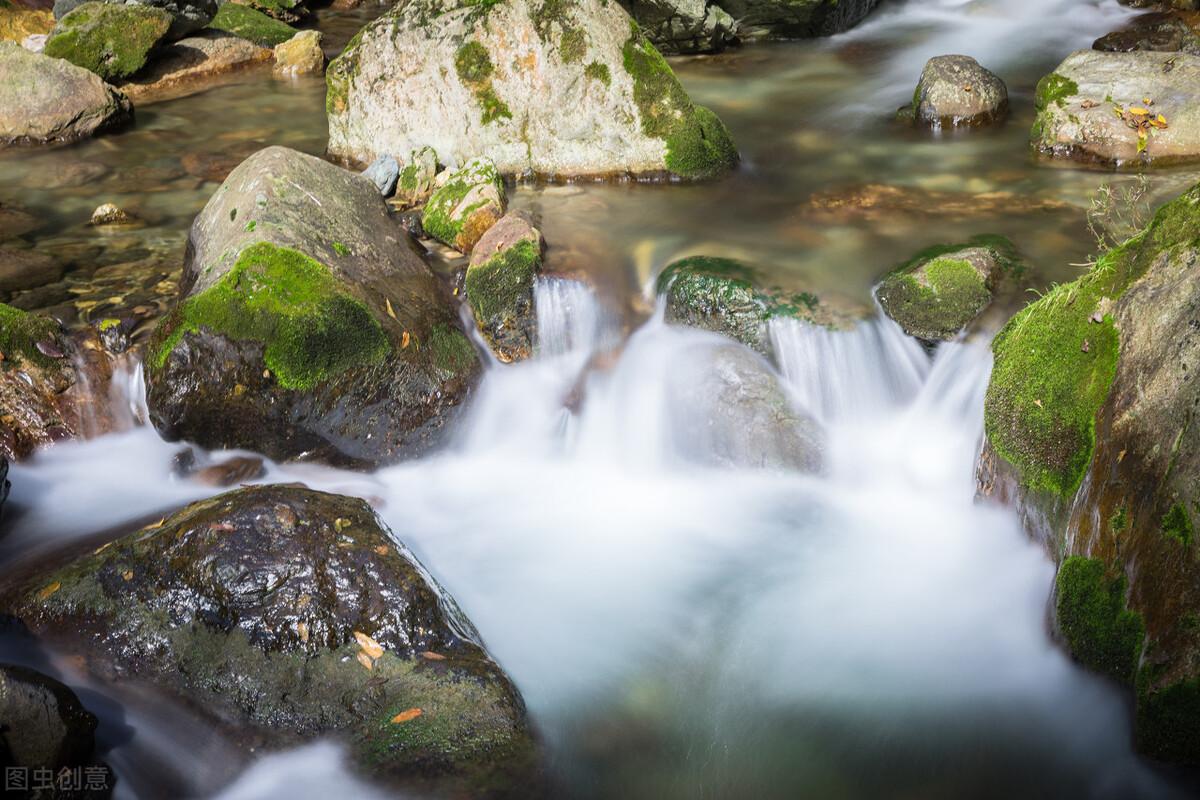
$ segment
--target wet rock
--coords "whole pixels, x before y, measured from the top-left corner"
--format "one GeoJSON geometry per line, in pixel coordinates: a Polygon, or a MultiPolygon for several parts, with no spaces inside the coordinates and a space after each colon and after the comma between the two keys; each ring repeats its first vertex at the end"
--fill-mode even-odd
{"type": "Polygon", "coordinates": [[[152,528],[134,532],[66,566],[5,591],[0,605],[17,613],[35,633],[64,653],[81,652],[95,672],[162,692],[190,703],[242,737],[256,736],[269,748],[330,735],[343,739],[362,773],[399,782],[412,791],[437,796],[527,796],[536,784],[536,750],[519,693],[481,645],[472,625],[403,546],[399,545],[362,500],[312,491],[295,484],[241,489],[188,506],[152,528]]]}
{"type": "Polygon", "coordinates": [[[319,75],[324,71],[325,57],[321,46],[322,34],[314,30],[306,30],[298,33],[287,41],[275,46],[274,51],[275,64],[274,69],[276,74],[288,76],[315,74],[319,75]]]}
{"type": "Polygon", "coordinates": [[[123,318],[107,317],[96,322],[94,326],[96,333],[105,350],[115,355],[121,354],[127,351],[131,345],[130,336],[137,324],[136,317],[128,316],[123,318]]]}
{"type": "Polygon", "coordinates": [[[40,228],[43,223],[36,217],[21,208],[10,205],[0,204],[0,243],[40,228]]]}
{"type": "Polygon", "coordinates": [[[981,465],[981,488],[1039,510],[1049,551],[1063,559],[1057,583],[1056,614],[1060,634],[1078,661],[1131,686],[1136,694],[1135,738],[1139,750],[1163,761],[1200,763],[1197,710],[1200,706],[1200,572],[1195,531],[1200,490],[1200,442],[1191,423],[1200,395],[1195,366],[1200,355],[1196,310],[1200,305],[1200,189],[1198,185],[1162,208],[1143,232],[1103,255],[1091,271],[1075,282],[1057,287],[1014,317],[993,342],[995,364],[985,403],[987,445],[981,465]]]}
{"type": "Polygon", "coordinates": [[[47,41],[44,50],[44,55],[63,59],[88,70],[109,81],[126,78],[141,70],[152,50],[165,40],[171,24],[171,16],[159,9],[144,5],[86,2],[61,17],[47,41]]]}
{"type": "Polygon", "coordinates": [[[224,2],[208,27],[216,30],[220,30],[248,40],[264,48],[273,48],[291,39],[296,33],[295,29],[252,8],[232,2],[224,2]]]}
{"type": "Polygon", "coordinates": [[[822,428],[816,421],[794,408],[779,377],[761,357],[739,345],[729,344],[714,348],[709,359],[688,361],[673,369],[668,381],[668,390],[672,396],[672,407],[680,410],[672,419],[677,449],[695,461],[716,466],[817,472],[821,468],[824,440],[822,428]]]}
{"type": "Polygon", "coordinates": [[[433,193],[435,181],[438,173],[438,160],[436,152],[431,147],[424,147],[412,152],[399,174],[395,194],[395,201],[406,208],[424,203],[433,193]]]}
{"type": "Polygon", "coordinates": [[[247,481],[257,480],[267,473],[262,459],[255,457],[235,457],[217,464],[203,468],[196,473],[197,480],[206,485],[218,487],[227,487],[247,481]]]}
{"type": "MultiPolygon", "coordinates": [[[[205,27],[217,13],[219,0],[102,0],[106,2],[139,5],[160,10],[168,15],[170,19],[167,37],[170,41],[178,40],[205,27]]],[[[78,7],[85,4],[87,0],[55,0],[53,8],[55,18],[61,20],[78,7]]]]}
{"type": "Polygon", "coordinates": [[[764,286],[761,275],[751,266],[732,259],[703,256],[692,256],[674,262],[666,267],[657,279],[657,293],[665,298],[665,318],[668,322],[686,325],[724,334],[767,356],[771,351],[768,322],[772,316],[783,315],[822,324],[833,324],[828,310],[822,307],[817,297],[807,293],[792,293],[764,286]]]}
{"type": "Polygon", "coordinates": [[[340,159],[366,164],[382,153],[402,154],[430,145],[447,164],[461,164],[478,155],[491,159],[503,174],[537,173],[552,176],[671,173],[686,178],[705,178],[723,173],[737,162],[737,152],[725,126],[711,110],[694,105],[660,54],[616,3],[582,0],[545,4],[524,0],[475,6],[443,0],[420,0],[400,5],[366,27],[328,69],[329,152],[340,159]]]}
{"type": "Polygon", "coordinates": [[[137,217],[112,203],[104,203],[94,210],[90,219],[90,224],[94,226],[123,225],[131,225],[139,222],[137,217]]]}
{"type": "Polygon", "coordinates": [[[64,273],[64,267],[55,259],[34,249],[0,246],[0,298],[8,296],[15,292],[31,289],[53,283],[61,279],[64,273]]]}
{"type": "Polygon", "coordinates": [[[270,147],[245,160],[216,192],[192,226],[178,305],[160,325],[145,354],[151,419],[166,439],[183,438],[209,448],[246,448],[280,461],[302,455],[353,464],[375,464],[423,452],[437,442],[479,375],[480,362],[450,303],[371,183],[323,160],[280,147],[270,147]]]}
{"type": "Polygon", "coordinates": [[[1094,41],[1093,49],[1108,52],[1152,51],[1171,52],[1184,52],[1194,55],[1200,55],[1200,31],[1181,17],[1167,13],[1149,13],[1135,18],[1126,28],[1108,34],[1094,41]]]}
{"type": "Polygon", "coordinates": [[[901,109],[901,115],[914,120],[917,124],[934,129],[981,126],[1000,121],[1007,115],[1009,106],[1006,86],[998,76],[981,66],[971,57],[960,55],[945,55],[930,59],[926,64],[914,93],[911,106],[901,109]]]}
{"type": "Polygon", "coordinates": [[[1037,151],[1047,157],[1115,166],[1135,163],[1172,164],[1200,162],[1200,57],[1183,53],[1167,54],[1143,51],[1121,53],[1085,50],[1072,53],[1056,70],[1039,81],[1036,100],[1038,112],[1031,131],[1031,142],[1037,151]]]}
{"type": "Polygon", "coordinates": [[[861,22],[878,4],[880,0],[717,0],[717,4],[739,23],[739,38],[748,41],[767,39],[788,39],[827,36],[845,31],[861,22]]]}
{"type": "Polygon", "coordinates": [[[299,22],[310,15],[309,9],[305,5],[303,0],[231,0],[244,4],[268,16],[286,23],[291,24],[299,22]]]}
{"type": "Polygon", "coordinates": [[[32,315],[0,303],[0,405],[0,453],[15,460],[25,457],[37,447],[75,435],[80,425],[66,394],[75,381],[69,360],[60,355],[70,349],[57,323],[52,319],[32,315]]]}
{"type": "MultiPolygon", "coordinates": [[[[125,96],[88,71],[61,60],[30,52],[14,43],[0,42],[0,144],[64,142],[88,137],[123,125],[132,118],[132,107],[125,96]]],[[[5,210],[0,209],[0,221],[5,210]]]]}
{"type": "Polygon", "coordinates": [[[1018,269],[1011,243],[998,238],[975,244],[940,246],[924,252],[904,263],[883,279],[875,293],[885,313],[909,335],[929,343],[952,340],[987,308],[1003,276],[1018,269]]]}
{"type": "Polygon", "coordinates": [[[389,197],[394,193],[399,176],[400,168],[395,158],[390,155],[380,155],[362,174],[376,186],[383,197],[389,197]]]}
{"type": "Polygon", "coordinates": [[[507,202],[504,184],[494,164],[486,158],[476,158],[466,163],[462,168],[449,172],[440,182],[425,206],[422,218],[423,229],[428,235],[465,254],[469,254],[482,235],[503,216],[507,202]]]}
{"type": "Polygon", "coordinates": [[[3,509],[11,488],[11,483],[8,479],[8,463],[7,458],[4,454],[0,453],[0,521],[3,521],[3,509]]]}
{"type": "Polygon", "coordinates": [[[137,104],[176,98],[204,90],[225,76],[264,65],[271,61],[273,51],[238,36],[220,30],[206,30],[180,40],[162,49],[151,64],[134,78],[122,84],[121,89],[137,104]]]}
{"type": "Polygon", "coordinates": [[[625,0],[621,3],[630,13],[656,48],[665,53],[695,53],[718,52],[737,42],[738,22],[716,3],[703,0],[625,0]]]}
{"type": "Polygon", "coordinates": [[[498,359],[506,364],[531,356],[536,330],[533,295],[534,283],[542,261],[543,240],[540,231],[534,227],[527,216],[519,212],[509,212],[486,232],[472,251],[465,279],[465,288],[468,302],[485,339],[498,359]]]}

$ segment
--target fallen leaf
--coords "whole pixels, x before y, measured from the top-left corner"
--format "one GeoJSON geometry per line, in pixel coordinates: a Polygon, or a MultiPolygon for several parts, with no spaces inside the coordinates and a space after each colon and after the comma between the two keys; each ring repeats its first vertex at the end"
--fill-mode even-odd
{"type": "Polygon", "coordinates": [[[373,549],[379,555],[387,555],[389,552],[389,548],[385,545],[380,545],[373,549]]]}
{"type": "Polygon", "coordinates": [[[386,311],[389,317],[393,319],[397,319],[397,318],[389,298],[385,298],[386,311]]]}
{"type": "Polygon", "coordinates": [[[235,530],[235,528],[232,524],[225,522],[221,523],[210,523],[209,530],[214,531],[230,532],[235,530]]]}
{"type": "Polygon", "coordinates": [[[122,579],[128,582],[132,580],[134,574],[132,570],[127,570],[122,573],[122,579]]]}
{"type": "Polygon", "coordinates": [[[302,621],[297,623],[296,627],[298,635],[302,643],[307,643],[309,639],[309,630],[307,624],[302,621]]]}
{"type": "Polygon", "coordinates": [[[394,724],[399,724],[404,723],[421,716],[423,713],[422,709],[414,707],[401,712],[394,716],[390,721],[394,724]]]}
{"type": "Polygon", "coordinates": [[[366,654],[370,656],[373,660],[382,656],[384,649],[377,641],[370,636],[360,631],[355,631],[353,634],[358,644],[366,654]]]}
{"type": "Polygon", "coordinates": [[[446,659],[446,656],[430,651],[425,651],[419,654],[427,660],[436,661],[441,661],[446,659]]]}
{"type": "Polygon", "coordinates": [[[40,590],[37,595],[38,600],[44,601],[56,592],[61,588],[61,584],[58,580],[57,580],[40,590]]]}
{"type": "Polygon", "coordinates": [[[343,530],[351,526],[352,524],[350,520],[346,518],[337,518],[334,523],[336,531],[340,533],[343,530]]]}
{"type": "Polygon", "coordinates": [[[1041,400],[1039,399],[1034,399],[1034,404],[1040,408],[1043,408],[1043,404],[1041,400]]]}
{"type": "Polygon", "coordinates": [[[361,652],[357,654],[357,661],[369,671],[373,671],[373,660],[365,653],[361,652]]]}
{"type": "Polygon", "coordinates": [[[1117,459],[1118,463],[1122,462],[1127,452],[1127,451],[1123,449],[1118,455],[1117,459]]]}
{"type": "Polygon", "coordinates": [[[410,342],[410,335],[408,331],[403,331],[401,341],[402,349],[406,349],[410,342]]]}

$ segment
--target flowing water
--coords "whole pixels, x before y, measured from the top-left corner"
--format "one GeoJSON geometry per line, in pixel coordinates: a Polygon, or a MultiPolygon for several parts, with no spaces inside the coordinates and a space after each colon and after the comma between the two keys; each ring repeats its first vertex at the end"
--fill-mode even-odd
{"type": "MultiPolygon", "coordinates": [[[[646,286],[670,258],[688,252],[726,253],[762,263],[772,276],[870,310],[870,285],[888,268],[922,246],[984,232],[1007,233],[1034,263],[1038,283],[1071,277],[1092,249],[1082,209],[1107,174],[1036,165],[1025,148],[1033,86],[1065,53],[1118,26],[1127,13],[1111,0],[916,0],[886,3],[862,27],[828,41],[761,46],[677,65],[688,90],[728,120],[747,162],[735,176],[709,185],[585,184],[515,187],[512,204],[538,214],[549,244],[549,274],[537,285],[538,356],[517,366],[491,365],[456,438],[437,454],[366,474],[299,464],[269,464],[265,482],[291,481],[366,498],[462,606],[527,700],[561,795],[585,798],[1186,797],[1191,777],[1163,774],[1133,755],[1127,697],[1069,662],[1047,633],[1053,565],[1009,511],[975,502],[973,467],[982,436],[982,400],[991,364],[986,334],[926,351],[877,314],[839,333],[776,321],[770,333],[792,401],[825,424],[826,468],[817,475],[712,466],[696,456],[679,387],[704,375],[727,342],[712,334],[665,325],[646,286]],[[907,100],[925,57],[967,51],[1007,79],[1016,112],[1002,129],[937,141],[895,128],[886,113],[907,100]],[[813,195],[874,183],[905,187],[909,202],[866,212],[814,208],[813,195]]],[[[219,181],[217,164],[269,142],[320,152],[324,143],[320,82],[278,83],[258,74],[197,96],[147,108],[132,131],[52,153],[0,155],[0,201],[20,201],[47,220],[30,242],[62,258],[64,278],[16,299],[80,322],[136,302],[156,306],[170,300],[187,225],[219,181]],[[111,199],[142,214],[146,227],[103,238],[82,225],[93,206],[111,199]]],[[[124,430],[91,441],[56,445],[12,469],[14,488],[0,565],[38,559],[71,541],[102,537],[217,490],[171,475],[178,444],[165,443],[146,425],[139,366],[128,362],[112,392],[126,419],[124,430]]],[[[318,798],[338,792],[374,798],[332,742],[321,742],[249,763],[185,712],[118,686],[99,686],[61,659],[55,665],[102,718],[99,734],[124,797],[318,798]]],[[[1175,169],[1155,175],[1152,189],[1166,195],[1198,175],[1175,169]]],[[[329,13],[320,23],[346,36],[364,17],[329,13]]]]}

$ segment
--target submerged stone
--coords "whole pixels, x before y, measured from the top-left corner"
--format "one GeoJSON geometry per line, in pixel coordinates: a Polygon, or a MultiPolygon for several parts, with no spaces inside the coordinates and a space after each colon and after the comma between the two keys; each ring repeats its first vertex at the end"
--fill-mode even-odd
{"type": "Polygon", "coordinates": [[[143,5],[87,2],[75,8],[60,19],[47,41],[44,50],[46,56],[61,58],[95,73],[106,80],[116,80],[132,76],[146,65],[150,52],[165,40],[172,21],[170,15],[159,9],[143,5]]]}

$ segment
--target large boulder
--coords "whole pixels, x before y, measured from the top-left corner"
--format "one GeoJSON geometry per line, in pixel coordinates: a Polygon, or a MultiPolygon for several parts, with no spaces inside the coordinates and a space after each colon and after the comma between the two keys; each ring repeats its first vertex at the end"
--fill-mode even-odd
{"type": "Polygon", "coordinates": [[[1125,27],[1097,39],[1092,45],[1095,50],[1113,52],[1127,52],[1141,50],[1167,52],[1183,52],[1200,56],[1200,28],[1175,14],[1155,12],[1138,16],[1125,27]]]}
{"type": "MultiPolygon", "coordinates": [[[[180,39],[205,27],[217,13],[219,4],[218,0],[99,0],[107,3],[127,5],[139,5],[158,9],[166,13],[171,19],[167,38],[171,40],[180,39]]],[[[55,0],[53,10],[55,18],[61,20],[81,5],[94,0],[55,0]]]]}
{"type": "Polygon", "coordinates": [[[239,737],[277,747],[328,735],[342,738],[363,773],[402,782],[425,796],[528,796],[536,770],[536,749],[519,692],[484,649],[472,625],[402,544],[395,540],[364,501],[288,485],[244,488],[190,505],[153,526],[131,533],[69,563],[4,590],[0,603],[61,653],[82,656],[94,673],[183,701],[239,737]]]}
{"type": "Polygon", "coordinates": [[[480,362],[448,299],[404,232],[394,222],[373,183],[323,160],[281,147],[270,147],[251,156],[233,171],[197,217],[190,231],[179,302],[157,330],[146,357],[149,408],[153,424],[169,439],[183,438],[208,447],[244,447],[281,459],[305,455],[348,463],[375,464],[422,452],[436,442],[479,375],[480,362]]]}
{"type": "Polygon", "coordinates": [[[737,41],[738,22],[712,0],[622,0],[622,5],[627,9],[650,40],[663,53],[687,53],[716,52],[737,41]]]}
{"type": "Polygon", "coordinates": [[[171,16],[160,9],[144,5],[85,2],[61,18],[48,38],[43,52],[46,56],[61,58],[95,73],[106,80],[118,80],[135,74],[145,66],[151,51],[164,41],[171,24],[171,16]]]}
{"type": "Polygon", "coordinates": [[[135,103],[139,104],[183,96],[204,90],[224,75],[268,64],[272,61],[272,50],[229,33],[217,30],[205,30],[194,36],[186,37],[163,48],[153,62],[134,78],[122,84],[120,89],[135,103]]]}
{"type": "Polygon", "coordinates": [[[880,0],[715,0],[718,5],[738,22],[739,37],[745,40],[805,38],[831,35],[845,31],[861,22],[878,4],[880,0]]]}
{"type": "Polygon", "coordinates": [[[461,164],[475,156],[489,157],[503,173],[554,176],[669,173],[689,179],[715,176],[734,166],[738,154],[722,121],[710,110],[693,104],[666,62],[619,5],[598,0],[468,2],[457,0],[415,0],[401,4],[362,30],[327,70],[330,154],[365,165],[382,153],[402,154],[430,145],[446,164],[461,164]]]}
{"type": "Polygon", "coordinates": [[[250,41],[262,47],[273,48],[290,40],[296,35],[297,31],[286,24],[248,6],[232,2],[224,2],[210,24],[211,29],[223,31],[250,41]]]}
{"type": "MultiPolygon", "coordinates": [[[[112,781],[105,768],[92,765],[98,719],[83,707],[79,699],[71,689],[60,682],[29,668],[10,664],[0,664],[0,752],[0,765],[23,772],[27,775],[34,770],[50,770],[57,780],[60,771],[66,769],[69,774],[88,765],[105,771],[105,781],[111,789],[112,781]]],[[[78,796],[64,792],[65,797],[78,796]]]]}
{"type": "Polygon", "coordinates": [[[1081,279],[1058,287],[1014,317],[993,342],[995,365],[985,400],[987,442],[980,475],[984,492],[1019,499],[1023,508],[1035,508],[1050,551],[1064,558],[1058,578],[1056,607],[1059,629],[1074,655],[1085,665],[1136,687],[1136,743],[1142,752],[1167,761],[1200,763],[1200,564],[1194,532],[1200,513],[1200,441],[1193,417],[1200,402],[1200,322],[1200,185],[1160,209],[1145,230],[1109,252],[1081,279]]]}
{"type": "Polygon", "coordinates": [[[980,65],[972,57],[961,55],[944,55],[932,58],[925,65],[914,93],[911,106],[901,110],[902,115],[910,116],[916,124],[938,130],[948,128],[981,126],[1002,120],[1007,115],[1009,107],[1007,88],[1000,78],[980,65]]]}
{"type": "Polygon", "coordinates": [[[507,363],[528,358],[532,353],[536,330],[534,307],[534,284],[542,262],[543,239],[540,232],[522,212],[510,212],[484,234],[472,252],[464,283],[468,302],[485,340],[500,361],[507,363]]]}
{"type": "Polygon", "coordinates": [[[1136,163],[1161,165],[1200,162],[1200,56],[1139,51],[1118,53],[1083,50],[1071,54],[1056,70],[1039,81],[1036,98],[1037,114],[1031,132],[1032,147],[1047,157],[1117,166],[1136,163]]]}
{"type": "Polygon", "coordinates": [[[33,53],[12,42],[0,42],[0,144],[62,142],[85,138],[123,125],[132,118],[132,108],[128,99],[93,73],[64,61],[33,53]]]}

